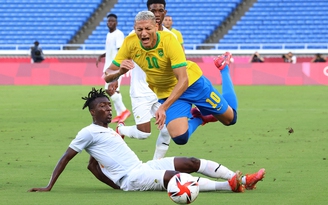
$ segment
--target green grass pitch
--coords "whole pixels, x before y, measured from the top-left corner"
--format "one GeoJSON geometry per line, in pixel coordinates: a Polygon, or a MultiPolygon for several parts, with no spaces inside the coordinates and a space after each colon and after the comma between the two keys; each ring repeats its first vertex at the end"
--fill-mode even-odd
{"type": "MultiPolygon", "coordinates": [[[[194,204],[280,204],[327,204],[328,176],[328,86],[235,86],[239,104],[237,125],[226,127],[219,123],[210,123],[198,128],[191,138],[187,145],[181,146],[171,143],[167,156],[192,156],[213,160],[223,164],[232,170],[241,170],[244,174],[254,172],[261,168],[266,168],[266,178],[258,184],[257,189],[243,193],[217,192],[200,193],[194,204]],[[294,132],[290,133],[291,128],[294,132]]],[[[164,192],[126,192],[111,189],[97,180],[87,169],[88,157],[86,152],[77,155],[69,164],[51,191],[47,193],[30,193],[26,191],[33,187],[46,186],[55,165],[79,130],[92,122],[88,110],[82,110],[83,101],[81,97],[86,95],[93,86],[0,86],[0,148],[0,204],[48,205],[71,204],[88,205],[92,204],[145,205],[157,205],[174,204],[164,192]]],[[[158,131],[153,125],[153,134],[147,140],[124,139],[144,162],[152,158],[158,131]]],[[[127,107],[132,108],[128,94],[129,86],[123,86],[121,90],[127,107]]],[[[126,122],[127,126],[134,124],[132,116],[126,122]]],[[[109,126],[115,128],[114,123],[109,126]]]]}

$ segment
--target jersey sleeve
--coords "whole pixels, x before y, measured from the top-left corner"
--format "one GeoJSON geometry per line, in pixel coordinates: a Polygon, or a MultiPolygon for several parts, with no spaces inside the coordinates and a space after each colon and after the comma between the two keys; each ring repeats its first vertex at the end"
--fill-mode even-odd
{"type": "Polygon", "coordinates": [[[71,148],[77,152],[82,152],[82,150],[89,146],[92,142],[92,136],[88,130],[86,129],[82,129],[72,141],[69,146],[71,148]]]}
{"type": "Polygon", "coordinates": [[[118,51],[118,52],[115,58],[115,59],[111,62],[115,65],[119,67],[123,60],[130,59],[129,44],[128,42],[133,40],[134,39],[130,38],[136,34],[132,34],[128,36],[124,39],[124,40],[122,45],[118,51]]]}

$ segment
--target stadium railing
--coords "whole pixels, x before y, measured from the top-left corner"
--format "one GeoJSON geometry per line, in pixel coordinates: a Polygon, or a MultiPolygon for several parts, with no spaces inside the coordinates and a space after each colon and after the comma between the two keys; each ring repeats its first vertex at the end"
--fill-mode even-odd
{"type": "MultiPolygon", "coordinates": [[[[313,54],[320,53],[324,55],[328,55],[328,44],[320,44],[310,43],[308,44],[184,44],[185,50],[186,55],[217,55],[221,54],[226,51],[229,51],[236,55],[250,55],[257,51],[262,54],[269,55],[279,55],[290,51],[296,54],[312,55],[313,54]]],[[[104,53],[104,44],[44,44],[40,45],[43,50],[45,55],[98,55],[104,53]]],[[[30,51],[29,48],[33,45],[29,44],[0,44],[0,56],[14,56],[29,55],[30,51]]]]}

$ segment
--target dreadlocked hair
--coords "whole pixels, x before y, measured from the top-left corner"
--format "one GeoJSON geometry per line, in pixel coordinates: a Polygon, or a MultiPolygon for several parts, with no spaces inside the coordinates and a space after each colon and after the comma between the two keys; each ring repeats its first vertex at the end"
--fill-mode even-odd
{"type": "Polygon", "coordinates": [[[96,98],[103,97],[107,97],[105,98],[109,99],[107,95],[106,96],[105,91],[101,90],[103,89],[101,88],[98,90],[97,90],[93,87],[91,91],[89,92],[87,97],[82,97],[83,100],[86,100],[82,109],[86,109],[84,108],[89,107],[90,110],[90,103],[96,99],[96,98]]]}

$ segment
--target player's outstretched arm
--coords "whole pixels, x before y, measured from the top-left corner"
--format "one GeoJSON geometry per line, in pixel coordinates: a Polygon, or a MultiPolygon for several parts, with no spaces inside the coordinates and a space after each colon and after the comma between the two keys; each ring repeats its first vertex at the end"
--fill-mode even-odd
{"type": "Polygon", "coordinates": [[[106,184],[114,189],[120,189],[120,187],[118,186],[111,180],[105,175],[104,175],[99,166],[98,162],[91,156],[90,155],[89,165],[88,163],[88,168],[97,179],[102,182],[106,184]]]}
{"type": "Polygon", "coordinates": [[[77,153],[76,151],[70,148],[68,148],[64,154],[60,159],[55,167],[49,182],[47,186],[45,187],[37,188],[33,188],[27,191],[30,192],[42,192],[51,191],[52,188],[56,182],[58,178],[65,168],[66,166],[69,162],[77,153]]]}

